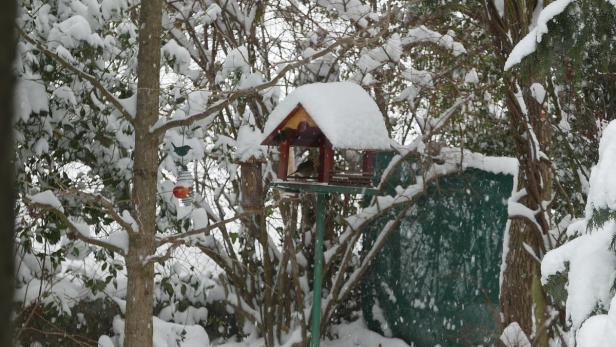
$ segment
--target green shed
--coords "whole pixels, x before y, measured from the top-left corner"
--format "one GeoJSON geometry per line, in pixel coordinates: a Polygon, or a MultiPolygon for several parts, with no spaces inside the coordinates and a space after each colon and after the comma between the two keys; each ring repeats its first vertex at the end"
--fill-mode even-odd
{"type": "MultiPolygon", "coordinates": [[[[507,201],[513,190],[517,173],[517,160],[509,158],[486,157],[474,154],[461,172],[443,178],[432,185],[390,237],[381,253],[373,262],[362,283],[362,301],[363,315],[370,328],[385,335],[404,339],[410,346],[424,347],[489,346],[497,344],[499,333],[499,292],[503,246],[508,226],[507,201]]],[[[388,193],[393,195],[396,186],[407,186],[412,184],[417,171],[413,161],[403,163],[386,184],[388,193]]],[[[396,210],[369,225],[363,248],[368,250],[386,222],[395,217],[396,210]]],[[[375,158],[374,168],[378,179],[394,154],[386,153],[375,158]]]]}

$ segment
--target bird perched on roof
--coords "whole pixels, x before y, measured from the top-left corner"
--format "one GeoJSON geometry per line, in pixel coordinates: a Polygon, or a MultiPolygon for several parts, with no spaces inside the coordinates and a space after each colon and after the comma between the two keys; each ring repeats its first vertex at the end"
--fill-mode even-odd
{"type": "Polygon", "coordinates": [[[290,173],[291,176],[308,177],[314,175],[316,172],[316,168],[314,162],[311,158],[308,158],[308,159],[299,164],[296,169],[291,175],[290,173]]]}

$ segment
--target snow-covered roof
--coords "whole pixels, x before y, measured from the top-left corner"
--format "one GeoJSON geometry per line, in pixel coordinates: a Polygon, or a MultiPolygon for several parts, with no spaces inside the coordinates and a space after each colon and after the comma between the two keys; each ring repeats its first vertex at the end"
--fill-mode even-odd
{"type": "Polygon", "coordinates": [[[350,149],[391,150],[391,143],[382,114],[371,96],[359,85],[349,82],[332,82],[330,83],[316,83],[300,86],[288,95],[271,113],[264,127],[264,136],[269,136],[292,111],[300,104],[313,120],[335,149],[350,149]]]}

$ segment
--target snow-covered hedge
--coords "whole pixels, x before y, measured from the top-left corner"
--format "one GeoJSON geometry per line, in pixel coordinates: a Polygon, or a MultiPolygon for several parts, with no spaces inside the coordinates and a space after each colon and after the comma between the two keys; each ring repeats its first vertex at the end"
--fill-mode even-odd
{"type": "Polygon", "coordinates": [[[553,276],[566,274],[568,281],[566,304],[566,313],[571,330],[570,345],[581,347],[604,347],[613,346],[616,339],[616,298],[614,289],[616,282],[616,248],[614,243],[616,232],[616,221],[612,217],[616,211],[616,121],[612,121],[604,130],[599,149],[599,162],[593,169],[590,179],[590,188],[584,218],[576,221],[569,226],[568,233],[574,239],[547,253],[542,262],[542,281],[546,285],[553,276]]]}

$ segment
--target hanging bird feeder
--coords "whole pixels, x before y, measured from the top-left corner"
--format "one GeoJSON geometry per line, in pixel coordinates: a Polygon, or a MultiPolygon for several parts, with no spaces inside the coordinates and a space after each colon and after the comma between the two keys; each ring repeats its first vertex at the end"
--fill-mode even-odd
{"type": "Polygon", "coordinates": [[[191,172],[184,168],[178,172],[178,176],[176,184],[173,189],[173,195],[183,203],[183,205],[191,205],[193,198],[193,178],[191,172]]]}
{"type": "Polygon", "coordinates": [[[184,206],[192,204],[193,198],[193,178],[191,173],[188,169],[186,165],[184,165],[184,158],[189,152],[192,148],[188,145],[176,146],[172,143],[173,148],[175,153],[181,158],[181,171],[179,169],[176,183],[173,189],[173,193],[174,197],[180,200],[184,206]]]}

